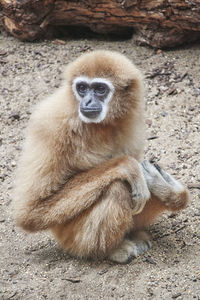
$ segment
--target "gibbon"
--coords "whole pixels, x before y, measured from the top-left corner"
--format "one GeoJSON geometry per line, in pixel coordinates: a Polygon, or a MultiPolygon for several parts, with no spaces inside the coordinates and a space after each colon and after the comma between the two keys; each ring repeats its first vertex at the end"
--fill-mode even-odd
{"type": "Polygon", "coordinates": [[[159,214],[166,210],[177,211],[185,207],[189,198],[189,193],[181,184],[155,164],[143,160],[143,152],[145,139],[143,85],[142,75],[129,59],[116,52],[98,50],[83,55],[67,66],[62,85],[53,95],[39,103],[32,115],[27,129],[25,141],[17,172],[14,193],[14,206],[17,225],[28,231],[33,232],[50,229],[63,248],[72,255],[79,257],[107,258],[120,263],[127,263],[134,257],[147,250],[151,244],[143,229],[149,226],[159,214]]]}

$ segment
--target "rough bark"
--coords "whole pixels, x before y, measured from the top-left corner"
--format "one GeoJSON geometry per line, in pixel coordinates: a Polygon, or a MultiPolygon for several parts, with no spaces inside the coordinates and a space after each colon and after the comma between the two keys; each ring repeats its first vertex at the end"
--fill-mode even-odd
{"type": "Polygon", "coordinates": [[[0,0],[0,22],[6,30],[16,37],[23,40],[35,40],[46,36],[52,33],[60,26],[82,26],[90,28],[92,31],[100,33],[118,32],[132,28],[136,30],[138,40],[142,43],[150,45],[157,48],[172,47],[188,41],[195,40],[200,37],[200,0],[99,0],[83,0],[81,1],[73,0],[0,0]]]}

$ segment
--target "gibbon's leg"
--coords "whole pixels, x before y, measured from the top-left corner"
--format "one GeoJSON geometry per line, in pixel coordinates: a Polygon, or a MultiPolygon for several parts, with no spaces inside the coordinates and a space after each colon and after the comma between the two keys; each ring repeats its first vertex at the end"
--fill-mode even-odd
{"type": "Polygon", "coordinates": [[[150,248],[151,244],[146,233],[145,232],[141,232],[131,235],[131,239],[128,237],[129,233],[134,227],[133,217],[134,213],[132,206],[132,199],[130,187],[121,181],[114,181],[109,187],[102,197],[99,201],[83,213],[70,222],[61,225],[57,225],[52,230],[56,238],[61,244],[63,248],[67,250],[70,254],[81,257],[108,257],[112,260],[121,263],[128,263],[136,256],[146,251],[150,248]]]}
{"type": "Polygon", "coordinates": [[[155,219],[158,215],[165,211],[171,211],[175,212],[185,208],[189,201],[189,191],[179,182],[166,172],[160,168],[157,164],[152,164],[145,160],[142,164],[144,175],[146,179],[148,187],[151,193],[151,198],[147,202],[142,212],[134,216],[134,229],[139,230],[143,229],[149,226],[155,219]]]}
{"type": "Polygon", "coordinates": [[[113,252],[110,256],[112,260],[123,263],[131,261],[135,257],[142,253],[147,251],[151,246],[148,236],[143,230],[147,228],[155,219],[158,215],[167,210],[176,211],[183,209],[187,204],[189,200],[189,192],[181,183],[176,180],[170,175],[164,171],[156,164],[152,164],[147,161],[143,161],[142,165],[144,173],[147,183],[149,189],[151,193],[151,197],[147,202],[142,212],[133,216],[133,229],[121,243],[113,252]]]}
{"type": "Polygon", "coordinates": [[[103,257],[108,256],[110,252],[118,246],[124,238],[125,234],[129,232],[133,226],[132,201],[130,186],[120,180],[118,180],[110,184],[110,185],[104,193],[96,203],[70,222],[63,224],[56,225],[52,230],[55,236],[62,246],[70,254],[80,257],[103,257]]]}

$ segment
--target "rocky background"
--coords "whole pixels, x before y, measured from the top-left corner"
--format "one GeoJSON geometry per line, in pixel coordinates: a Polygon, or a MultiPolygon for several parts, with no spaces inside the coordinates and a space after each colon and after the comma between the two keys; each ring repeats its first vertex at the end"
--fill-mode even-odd
{"type": "Polygon", "coordinates": [[[133,39],[125,40],[112,40],[104,38],[83,38],[26,43],[21,42],[1,32],[0,37],[0,241],[0,299],[25,299],[49,300],[60,299],[163,299],[200,299],[200,199],[200,177],[199,166],[200,156],[199,152],[200,146],[200,44],[195,44],[169,51],[155,50],[136,46],[133,39]],[[153,245],[149,252],[139,257],[127,265],[119,265],[107,261],[97,262],[74,259],[62,251],[48,232],[29,235],[16,227],[12,218],[12,191],[14,172],[21,149],[25,128],[33,107],[36,103],[59,87],[61,81],[63,66],[84,52],[100,48],[114,50],[127,54],[143,72],[146,84],[146,118],[147,136],[145,157],[150,158],[154,157],[166,170],[190,188],[191,194],[191,203],[185,210],[178,214],[164,215],[150,229],[153,245]]]}

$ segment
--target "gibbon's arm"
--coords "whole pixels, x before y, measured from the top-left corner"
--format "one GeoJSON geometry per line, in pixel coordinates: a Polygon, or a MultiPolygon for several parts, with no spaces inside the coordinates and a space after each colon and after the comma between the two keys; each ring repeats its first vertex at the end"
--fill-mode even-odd
{"type": "Polygon", "coordinates": [[[150,195],[140,164],[135,159],[128,156],[123,156],[109,160],[91,169],[81,172],[76,175],[72,175],[65,170],[70,170],[68,163],[63,159],[65,152],[61,147],[50,145],[44,143],[44,139],[34,139],[33,135],[31,139],[28,137],[22,158],[19,164],[15,192],[14,191],[16,219],[17,224],[24,229],[32,232],[42,230],[53,227],[55,224],[64,223],[76,216],[92,205],[96,201],[100,201],[102,194],[111,183],[117,180],[123,181],[129,183],[130,193],[132,187],[132,203],[133,211],[139,213],[143,208],[150,195]]]}

